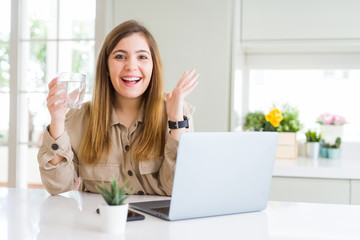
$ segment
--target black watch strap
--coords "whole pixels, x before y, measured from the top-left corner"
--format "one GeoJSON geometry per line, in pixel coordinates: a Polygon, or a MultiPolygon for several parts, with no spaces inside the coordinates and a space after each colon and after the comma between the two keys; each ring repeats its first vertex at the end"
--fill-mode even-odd
{"type": "Polygon", "coordinates": [[[174,121],[168,121],[169,128],[172,129],[188,128],[189,128],[188,118],[185,116],[184,115],[184,120],[182,121],[172,122],[174,121]]]}

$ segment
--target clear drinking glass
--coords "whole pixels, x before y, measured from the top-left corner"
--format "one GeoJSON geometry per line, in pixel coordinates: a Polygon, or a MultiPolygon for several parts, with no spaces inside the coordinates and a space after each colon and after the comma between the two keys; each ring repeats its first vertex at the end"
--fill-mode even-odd
{"type": "Polygon", "coordinates": [[[60,72],[62,73],[58,73],[58,84],[65,83],[66,87],[58,93],[65,93],[67,94],[66,105],[68,108],[80,109],[85,94],[86,86],[86,76],[85,74],[66,72],[60,72]]]}

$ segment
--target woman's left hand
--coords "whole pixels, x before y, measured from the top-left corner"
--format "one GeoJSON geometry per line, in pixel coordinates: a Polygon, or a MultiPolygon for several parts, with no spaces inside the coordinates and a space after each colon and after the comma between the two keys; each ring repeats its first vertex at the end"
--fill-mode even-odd
{"type": "Polygon", "coordinates": [[[183,112],[184,100],[187,95],[191,93],[198,83],[196,80],[197,80],[199,76],[200,75],[194,72],[197,70],[192,70],[190,71],[186,71],[182,76],[176,86],[170,94],[169,92],[166,96],[166,108],[168,117],[170,121],[182,121],[183,119],[183,112]]]}

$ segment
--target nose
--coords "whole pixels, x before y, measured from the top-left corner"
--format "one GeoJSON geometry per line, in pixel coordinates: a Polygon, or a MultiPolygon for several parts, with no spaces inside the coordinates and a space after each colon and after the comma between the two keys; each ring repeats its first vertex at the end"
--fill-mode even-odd
{"type": "Polygon", "coordinates": [[[125,69],[128,71],[133,71],[138,69],[137,64],[137,59],[134,57],[129,57],[126,62],[125,69]]]}

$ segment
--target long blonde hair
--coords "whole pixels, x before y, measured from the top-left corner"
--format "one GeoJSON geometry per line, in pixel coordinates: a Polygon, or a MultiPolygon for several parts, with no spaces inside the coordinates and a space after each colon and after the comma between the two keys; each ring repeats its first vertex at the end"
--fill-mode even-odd
{"type": "Polygon", "coordinates": [[[143,161],[150,160],[154,157],[162,156],[165,144],[166,116],[164,109],[163,82],[162,65],[158,48],[156,43],[152,35],[146,28],[135,21],[127,21],[117,26],[107,35],[97,60],[95,83],[91,105],[89,112],[89,122],[82,142],[79,151],[79,156],[82,162],[88,164],[92,164],[106,161],[111,149],[110,128],[110,123],[112,116],[113,103],[115,99],[115,90],[109,78],[108,58],[115,47],[120,40],[134,33],[142,33],[147,40],[151,53],[153,64],[153,70],[149,86],[143,95],[144,107],[144,116],[141,133],[138,143],[133,151],[133,156],[136,161],[143,161]]]}

